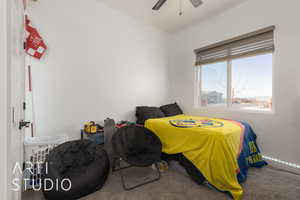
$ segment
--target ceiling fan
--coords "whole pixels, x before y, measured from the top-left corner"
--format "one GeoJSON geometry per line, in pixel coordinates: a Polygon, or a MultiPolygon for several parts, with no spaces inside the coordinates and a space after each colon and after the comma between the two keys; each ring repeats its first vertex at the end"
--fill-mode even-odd
{"type": "MultiPolygon", "coordinates": [[[[167,0],[159,0],[152,9],[153,10],[159,10],[164,4],[167,0]]],[[[201,0],[190,0],[190,1],[195,8],[196,8],[202,4],[203,4],[203,1],[201,0]]]]}

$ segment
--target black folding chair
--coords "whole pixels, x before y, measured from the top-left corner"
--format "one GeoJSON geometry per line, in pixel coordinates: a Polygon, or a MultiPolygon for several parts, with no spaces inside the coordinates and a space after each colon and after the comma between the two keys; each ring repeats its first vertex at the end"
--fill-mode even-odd
{"type": "Polygon", "coordinates": [[[149,183],[151,183],[159,180],[161,176],[157,163],[160,161],[162,145],[158,137],[152,132],[150,130],[140,126],[130,125],[117,130],[112,139],[113,155],[112,171],[114,172],[119,171],[121,177],[123,188],[126,190],[131,190],[149,183]],[[133,167],[148,167],[150,166],[155,166],[156,174],[154,178],[132,186],[128,186],[126,183],[125,176],[122,171],[125,169],[133,167]],[[122,163],[126,163],[126,166],[122,166],[122,163]]]}

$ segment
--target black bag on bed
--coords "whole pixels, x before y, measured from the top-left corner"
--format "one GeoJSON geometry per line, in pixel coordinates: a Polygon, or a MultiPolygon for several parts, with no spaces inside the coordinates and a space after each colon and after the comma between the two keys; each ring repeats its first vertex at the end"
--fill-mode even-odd
{"type": "Polygon", "coordinates": [[[159,109],[161,108],[155,107],[141,106],[137,106],[136,109],[137,124],[144,124],[147,119],[160,118],[165,117],[165,114],[159,109]]]}
{"type": "Polygon", "coordinates": [[[183,112],[181,108],[180,108],[176,102],[174,104],[170,104],[166,105],[160,107],[160,109],[165,115],[167,117],[178,115],[183,114],[183,112]]]}

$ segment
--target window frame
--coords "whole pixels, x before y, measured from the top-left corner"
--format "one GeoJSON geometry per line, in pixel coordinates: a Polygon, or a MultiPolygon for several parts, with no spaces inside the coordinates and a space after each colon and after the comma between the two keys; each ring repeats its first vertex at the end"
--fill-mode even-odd
{"type": "MultiPolygon", "coordinates": [[[[203,65],[196,66],[195,73],[195,92],[194,107],[202,110],[218,112],[224,112],[231,111],[229,112],[253,113],[274,114],[275,112],[275,97],[274,99],[275,93],[274,75],[275,69],[274,71],[275,59],[275,52],[269,52],[267,53],[262,53],[254,55],[241,57],[239,58],[229,59],[225,60],[227,63],[227,103],[223,105],[218,105],[202,106],[201,100],[202,96],[201,97],[202,89],[202,79],[201,81],[202,73],[202,69],[203,65]],[[272,56],[272,76],[271,81],[272,79],[272,105],[271,110],[267,111],[268,110],[260,110],[258,109],[250,110],[238,108],[234,108],[232,105],[232,61],[237,59],[248,58],[254,57],[262,55],[266,55],[267,54],[271,54],[272,56]]],[[[212,63],[207,63],[210,64],[214,64],[212,63]]]]}

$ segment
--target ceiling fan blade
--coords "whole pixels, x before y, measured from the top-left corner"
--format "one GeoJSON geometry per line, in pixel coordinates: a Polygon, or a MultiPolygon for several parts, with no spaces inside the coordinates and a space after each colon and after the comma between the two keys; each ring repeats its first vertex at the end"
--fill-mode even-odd
{"type": "Polygon", "coordinates": [[[161,7],[167,0],[159,0],[152,9],[153,10],[159,10],[161,7]]]}
{"type": "Polygon", "coordinates": [[[203,4],[203,1],[201,0],[190,0],[190,1],[195,8],[196,8],[202,4],[203,4]]]}

